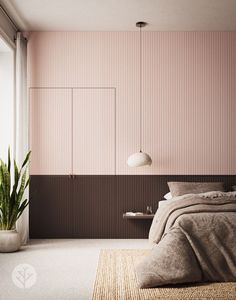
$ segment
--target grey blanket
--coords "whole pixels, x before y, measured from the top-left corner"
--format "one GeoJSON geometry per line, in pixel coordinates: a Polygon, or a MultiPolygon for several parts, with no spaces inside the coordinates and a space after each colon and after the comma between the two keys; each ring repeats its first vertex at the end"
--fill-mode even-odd
{"type": "Polygon", "coordinates": [[[150,230],[149,239],[155,245],[150,253],[140,264],[136,266],[136,277],[141,288],[161,286],[162,285],[193,282],[218,281],[236,281],[236,198],[223,196],[213,199],[203,198],[197,195],[192,195],[188,197],[183,197],[172,201],[166,206],[158,210],[155,216],[150,230]]]}

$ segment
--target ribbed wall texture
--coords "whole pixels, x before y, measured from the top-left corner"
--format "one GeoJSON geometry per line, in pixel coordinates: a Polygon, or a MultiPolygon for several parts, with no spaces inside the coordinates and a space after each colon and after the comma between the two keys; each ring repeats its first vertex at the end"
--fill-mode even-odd
{"type": "Polygon", "coordinates": [[[115,174],[116,170],[116,111],[115,88],[30,88],[30,118],[31,122],[30,135],[32,158],[30,169],[31,174],[51,175],[70,174],[115,174]]]}
{"type": "Polygon", "coordinates": [[[96,174],[100,175],[107,174],[115,174],[115,124],[115,89],[73,89],[73,167],[72,174],[96,174]]]}
{"type": "MultiPolygon", "coordinates": [[[[143,89],[143,150],[149,153],[153,160],[153,165],[149,168],[130,169],[126,164],[127,157],[134,152],[139,151],[139,32],[85,32],[31,33],[29,44],[29,87],[103,87],[116,88],[116,109],[115,132],[112,130],[97,142],[98,149],[104,149],[109,144],[111,154],[115,146],[115,154],[101,157],[99,164],[106,167],[105,171],[96,166],[95,171],[100,170],[101,174],[106,173],[114,174],[114,155],[116,174],[236,174],[236,143],[235,136],[236,120],[235,116],[236,108],[236,32],[144,32],[143,39],[144,46],[143,89]],[[112,167],[107,169],[107,159],[112,167]],[[115,145],[110,143],[110,138],[114,141],[115,145]]],[[[70,165],[69,133],[64,140],[67,145],[56,144],[52,146],[56,151],[61,147],[59,164],[53,165],[53,153],[43,162],[33,163],[31,170],[34,174],[47,174],[47,162],[54,169],[50,174],[66,174],[68,170],[64,165],[65,161],[70,165]]],[[[36,137],[30,141],[36,157],[43,157],[41,153],[46,153],[53,143],[57,143],[57,138],[41,142],[41,147],[34,147],[36,137]]],[[[47,133],[48,127],[56,126],[65,133],[58,118],[58,125],[53,117],[40,130],[40,135],[44,140],[52,135],[47,133]]],[[[86,117],[93,123],[90,128],[106,126],[109,118],[107,114],[102,125],[98,119],[92,118],[89,112],[85,110],[86,117]]],[[[84,174],[91,173],[91,165],[81,167],[84,174]]],[[[101,111],[109,111],[106,101],[101,101],[101,111]]],[[[34,115],[31,119],[31,127],[35,128],[37,120],[34,115]]],[[[71,109],[65,105],[61,108],[67,115],[71,109]]],[[[48,114],[54,115],[53,107],[49,103],[48,114]]],[[[93,150],[87,149],[91,158],[93,150]]]]}
{"type": "Polygon", "coordinates": [[[30,121],[31,125],[30,130],[30,141],[32,153],[32,157],[30,167],[30,174],[46,174],[48,173],[53,175],[66,174],[70,174],[72,166],[72,143],[71,145],[72,135],[71,109],[72,93],[70,89],[61,90],[55,89],[46,90],[48,89],[30,89],[30,121]]]}
{"type": "Polygon", "coordinates": [[[147,206],[152,206],[154,213],[156,210],[159,202],[168,191],[167,181],[173,181],[219,182],[224,182],[226,190],[230,190],[232,186],[236,184],[236,176],[188,175],[156,175],[152,176],[144,175],[137,176],[123,175],[118,176],[104,175],[78,175],[71,178],[68,176],[47,176],[31,175],[30,194],[30,238],[147,238],[150,226],[152,220],[130,220],[122,218],[123,213],[129,211],[146,211],[147,206]]]}

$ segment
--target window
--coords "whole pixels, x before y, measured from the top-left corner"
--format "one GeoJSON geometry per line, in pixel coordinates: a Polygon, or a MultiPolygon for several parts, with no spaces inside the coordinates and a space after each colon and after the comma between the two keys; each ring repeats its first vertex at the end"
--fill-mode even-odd
{"type": "Polygon", "coordinates": [[[0,36],[0,158],[6,161],[7,155],[7,151],[9,145],[11,148],[11,153],[13,153],[14,145],[14,51],[0,36]]]}

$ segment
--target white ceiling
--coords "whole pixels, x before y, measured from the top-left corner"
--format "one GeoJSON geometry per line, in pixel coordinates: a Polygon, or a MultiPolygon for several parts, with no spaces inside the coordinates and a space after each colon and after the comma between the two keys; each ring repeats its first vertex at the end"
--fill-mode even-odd
{"type": "Polygon", "coordinates": [[[236,0],[0,0],[7,10],[13,17],[22,30],[31,31],[131,31],[136,30],[135,23],[138,21],[145,21],[150,24],[145,30],[158,31],[236,31],[236,0]]]}

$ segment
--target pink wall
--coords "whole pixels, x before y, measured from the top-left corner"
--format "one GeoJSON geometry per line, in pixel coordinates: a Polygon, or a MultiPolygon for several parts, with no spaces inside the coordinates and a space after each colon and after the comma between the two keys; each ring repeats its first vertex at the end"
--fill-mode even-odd
{"type": "Polygon", "coordinates": [[[95,174],[99,175],[110,174],[114,175],[116,171],[115,166],[116,151],[115,150],[115,93],[114,89],[73,89],[73,168],[72,173],[81,175],[86,174],[95,174]]]}
{"type": "Polygon", "coordinates": [[[72,134],[71,113],[69,108],[71,104],[71,90],[60,90],[52,89],[48,90],[40,89],[41,90],[34,89],[30,89],[30,116],[31,120],[30,137],[30,142],[32,153],[32,158],[30,166],[30,174],[50,174],[54,175],[67,174],[71,174],[72,156],[71,158],[72,146],[71,142],[72,138],[72,134]]]}
{"type": "MultiPolygon", "coordinates": [[[[139,150],[139,50],[138,45],[139,37],[137,32],[50,32],[36,32],[31,34],[28,46],[29,87],[58,87],[115,88],[116,114],[114,136],[110,133],[102,135],[99,142],[96,138],[92,148],[105,149],[105,145],[109,144],[111,153],[115,149],[116,174],[236,174],[236,143],[235,139],[236,119],[236,32],[145,32],[143,37],[144,47],[144,105],[143,150],[149,153],[153,160],[153,166],[136,169],[131,169],[126,164],[127,156],[139,150]]],[[[48,166],[46,156],[51,157],[54,150],[47,155],[47,150],[53,140],[35,142],[31,137],[31,146],[33,150],[33,163],[31,174],[57,173],[56,167],[62,175],[68,173],[67,166],[48,166]]],[[[83,155],[83,174],[113,174],[114,155],[101,157],[100,162],[92,168],[89,160],[92,154],[90,143],[89,155],[83,155]],[[107,168],[107,158],[110,162],[107,168]]],[[[63,145],[55,165],[60,164],[60,158],[70,155],[63,145]]],[[[31,127],[35,128],[37,109],[31,112],[31,127]]],[[[48,136],[46,127],[42,127],[41,137],[45,140],[48,136]]],[[[109,111],[110,107],[106,108],[106,101],[101,102],[102,110],[109,111]]],[[[90,126],[96,126],[96,121],[89,114],[86,118],[95,123],[90,126]]],[[[63,109],[67,115],[71,107],[66,105],[63,109]]],[[[86,153],[86,146],[77,144],[83,148],[81,152],[86,153]]],[[[47,122],[42,116],[41,123],[47,122]]],[[[31,102],[36,100],[31,96],[31,102]]]]}

